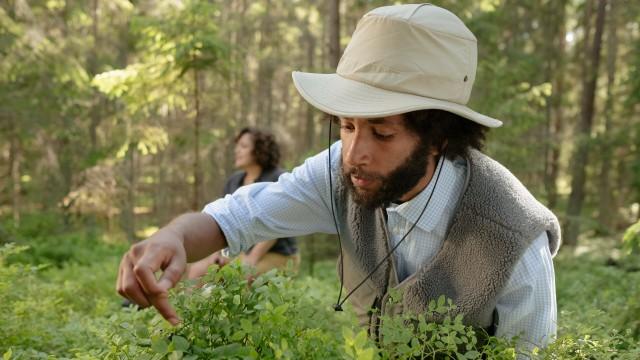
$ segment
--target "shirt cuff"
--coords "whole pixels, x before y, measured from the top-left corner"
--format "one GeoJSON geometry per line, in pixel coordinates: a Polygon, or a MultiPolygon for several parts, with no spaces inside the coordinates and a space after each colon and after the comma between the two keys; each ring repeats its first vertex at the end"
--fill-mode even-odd
{"type": "Polygon", "coordinates": [[[224,256],[230,257],[234,257],[240,254],[243,249],[243,245],[239,239],[241,238],[234,233],[233,229],[238,229],[239,227],[234,225],[232,220],[233,216],[229,212],[227,204],[227,196],[206,205],[202,211],[202,212],[211,216],[217,223],[220,229],[224,235],[228,246],[222,250],[224,256]]]}

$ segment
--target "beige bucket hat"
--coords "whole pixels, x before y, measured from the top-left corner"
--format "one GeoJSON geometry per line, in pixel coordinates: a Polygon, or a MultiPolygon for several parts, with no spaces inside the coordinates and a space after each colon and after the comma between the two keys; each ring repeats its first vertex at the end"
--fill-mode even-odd
{"type": "Polygon", "coordinates": [[[438,109],[451,112],[488,127],[500,127],[502,122],[474,111],[466,106],[471,93],[477,66],[477,39],[457,16],[445,9],[429,4],[408,4],[376,8],[365,15],[359,22],[334,74],[307,73],[294,71],[292,75],[295,86],[304,99],[317,108],[329,114],[346,117],[376,118],[425,109],[438,109]]]}

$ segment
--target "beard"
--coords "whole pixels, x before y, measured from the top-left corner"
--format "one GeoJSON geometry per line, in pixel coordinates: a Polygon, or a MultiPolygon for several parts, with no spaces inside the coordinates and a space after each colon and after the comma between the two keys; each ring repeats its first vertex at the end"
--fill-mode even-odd
{"type": "Polygon", "coordinates": [[[428,155],[428,147],[421,140],[418,145],[406,159],[403,163],[393,170],[386,176],[378,173],[362,171],[360,167],[345,168],[341,161],[341,170],[342,179],[357,204],[369,208],[377,208],[396,200],[416,186],[420,179],[425,176],[430,158],[428,155]],[[363,179],[380,181],[381,185],[376,191],[360,190],[356,188],[351,179],[352,175],[363,179]]]}

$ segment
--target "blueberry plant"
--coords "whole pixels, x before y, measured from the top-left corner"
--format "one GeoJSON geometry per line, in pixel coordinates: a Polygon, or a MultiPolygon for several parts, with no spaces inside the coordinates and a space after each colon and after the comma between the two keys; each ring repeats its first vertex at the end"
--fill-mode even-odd
{"type": "MultiPolygon", "coordinates": [[[[427,316],[383,316],[377,342],[358,326],[353,313],[347,306],[344,312],[335,313],[330,305],[336,294],[335,277],[330,263],[314,276],[291,277],[272,272],[249,281],[247,271],[236,263],[211,271],[199,282],[182,282],[171,294],[171,300],[182,320],[179,326],[172,327],[152,309],[122,308],[113,288],[115,277],[112,270],[117,267],[117,256],[90,265],[68,264],[61,267],[44,267],[5,259],[25,251],[24,247],[5,245],[0,247],[0,303],[4,304],[0,317],[0,355],[4,359],[286,359],[524,359],[640,359],[637,325],[640,273],[598,264],[595,260],[558,257],[559,338],[545,349],[516,347],[517,341],[493,337],[464,325],[462,316],[452,316],[455,305],[442,297],[428,304],[427,316]],[[443,321],[436,323],[426,320],[434,315],[443,321]]],[[[392,294],[393,301],[401,301],[401,294],[392,294]]]]}

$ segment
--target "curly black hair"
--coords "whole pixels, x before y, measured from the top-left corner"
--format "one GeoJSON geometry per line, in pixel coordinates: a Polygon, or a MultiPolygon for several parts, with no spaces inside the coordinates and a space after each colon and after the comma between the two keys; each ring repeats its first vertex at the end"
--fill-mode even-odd
{"type": "Polygon", "coordinates": [[[442,149],[446,143],[446,157],[451,160],[459,156],[466,157],[470,148],[474,148],[478,150],[482,150],[488,128],[465,118],[447,111],[435,109],[414,111],[404,114],[405,126],[410,130],[416,133],[428,148],[442,149]]]}
{"type": "Polygon", "coordinates": [[[235,143],[237,143],[244,134],[250,134],[253,142],[254,147],[252,151],[252,154],[255,158],[259,166],[264,170],[269,170],[278,166],[280,159],[280,149],[273,135],[266,131],[251,127],[244,127],[235,138],[235,143]]]}

